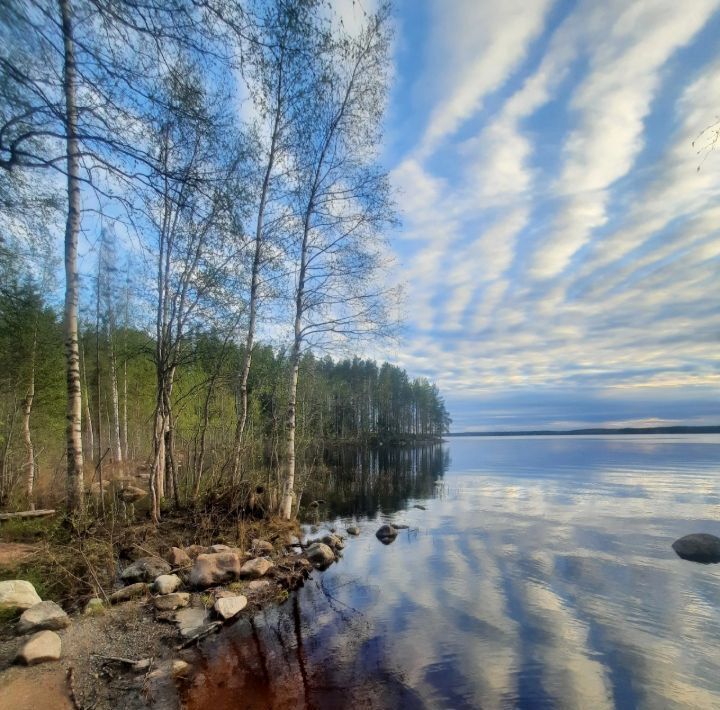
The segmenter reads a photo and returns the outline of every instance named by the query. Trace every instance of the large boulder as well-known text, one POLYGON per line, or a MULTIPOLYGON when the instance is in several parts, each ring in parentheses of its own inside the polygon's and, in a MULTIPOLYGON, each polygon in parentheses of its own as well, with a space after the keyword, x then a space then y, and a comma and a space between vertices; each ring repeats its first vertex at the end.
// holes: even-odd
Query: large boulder
POLYGON ((70 624, 70 619, 64 610, 53 601, 42 601, 23 612, 18 623, 17 628, 18 633, 23 634, 45 630, 58 630, 66 627, 70 624))
POLYGON ((335 554, 329 546, 321 542, 316 542, 306 549, 305 555, 312 565, 319 568, 327 567, 333 562, 335 561, 335 554))
POLYGON ((389 524, 385 524, 380 527, 376 532, 376 537, 384 544, 388 545, 394 541, 398 534, 397 528, 389 524))
POLYGON ((140 582, 153 582, 158 576, 170 573, 171 569, 170 565, 164 560, 158 557, 143 557, 130 564, 122 573, 121 578, 126 584, 130 584, 140 582))
POLYGON ((266 575, 270 569, 274 566, 272 562, 264 558, 257 558, 248 561, 243 564, 240 570, 240 575, 242 578, 257 579, 266 575))
POLYGON ((170 574, 166 575, 161 575, 154 580, 154 589, 158 594, 165 595, 173 593, 181 586, 182 582, 178 576, 174 574, 170 574))
POLYGON ((675 541, 672 546, 677 555, 684 559, 705 564, 716 563, 720 562, 720 538, 711 534, 701 533, 696 533, 687 535, 675 541))
POLYGON ((189 582, 192 587, 203 588, 223 583, 237 579, 240 575, 241 567, 241 558, 236 552, 222 552, 209 554, 199 554, 190 573, 189 582))
POLYGON ((23 580, 9 580, 0 582, 0 609, 7 609, 24 610, 28 609, 42 601, 34 587, 30 582, 23 580))
POLYGON ((48 661, 54 661, 60 659, 62 651, 62 643, 60 637, 54 632, 50 630, 43 630, 33 635, 23 646, 17 656, 16 660, 26 665, 32 665, 48 661))
POLYGON ((241 594, 236 596, 233 596, 218 598, 214 605, 214 610, 218 617, 227 620, 232 618, 242 611, 247 605, 247 598, 241 594))
POLYGON ((148 492, 135 486, 130 485, 117 491, 117 495, 120 500, 126 503, 133 503, 147 496, 148 492))
POLYGON ((167 560, 171 567, 175 569, 189 567, 192 565, 192 560, 185 550, 177 547, 172 547, 166 557, 167 560))

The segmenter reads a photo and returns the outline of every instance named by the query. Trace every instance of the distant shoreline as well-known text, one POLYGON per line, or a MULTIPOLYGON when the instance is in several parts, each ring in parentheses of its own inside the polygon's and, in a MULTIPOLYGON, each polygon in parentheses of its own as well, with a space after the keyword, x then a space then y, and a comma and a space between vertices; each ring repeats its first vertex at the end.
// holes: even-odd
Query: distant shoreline
POLYGON ((626 435, 645 434, 720 434, 720 425, 711 425, 709 426, 680 426, 607 428, 589 428, 566 430, 531 430, 480 432, 451 432, 443 435, 447 437, 467 437, 471 436, 480 437, 507 436, 568 436, 614 434, 626 435))

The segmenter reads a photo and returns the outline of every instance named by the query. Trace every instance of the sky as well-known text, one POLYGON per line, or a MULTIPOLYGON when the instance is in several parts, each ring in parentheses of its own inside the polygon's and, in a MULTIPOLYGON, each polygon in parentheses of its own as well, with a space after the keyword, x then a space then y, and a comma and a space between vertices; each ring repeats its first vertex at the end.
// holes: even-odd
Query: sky
MULTIPOLYGON (((391 238, 398 278, 406 287, 406 322, 401 338, 381 353, 414 376, 427 376, 439 385, 454 421, 452 431, 598 426, 720 423, 720 150, 709 151, 711 134, 702 130, 720 118, 720 0, 502 0, 396 0, 393 74, 382 157, 395 189, 403 223, 391 238)), ((335 0, 335 7, 349 27, 374 6, 372 0, 335 0)))

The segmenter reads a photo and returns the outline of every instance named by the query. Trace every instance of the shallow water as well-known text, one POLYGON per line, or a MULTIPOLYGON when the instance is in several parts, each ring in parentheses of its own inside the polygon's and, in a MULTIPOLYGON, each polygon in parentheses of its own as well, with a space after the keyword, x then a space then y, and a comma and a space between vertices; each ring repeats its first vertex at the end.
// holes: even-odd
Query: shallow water
POLYGON ((536 437, 450 439, 446 445, 417 452, 390 452, 340 461, 338 473, 326 483, 329 523, 341 529, 353 520, 363 529, 360 538, 348 540, 343 559, 324 573, 317 573, 282 606, 230 627, 202 646, 202 661, 187 698, 189 708, 528 708, 720 708, 720 565, 698 565, 678 559, 669 544, 686 533, 702 531, 720 535, 720 436, 695 436, 536 437), (373 533, 385 521, 410 524, 391 545, 383 546, 373 533))

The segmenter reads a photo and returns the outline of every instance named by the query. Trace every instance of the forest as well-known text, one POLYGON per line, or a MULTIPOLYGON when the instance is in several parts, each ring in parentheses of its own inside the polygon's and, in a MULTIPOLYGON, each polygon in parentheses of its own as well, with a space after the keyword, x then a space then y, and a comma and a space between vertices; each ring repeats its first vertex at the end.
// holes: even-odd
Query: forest
POLYGON ((306 481, 322 463, 325 448, 338 444, 406 444, 439 439, 450 420, 437 386, 392 365, 350 355, 368 344, 397 334, 402 302, 386 237, 398 220, 393 195, 379 154, 392 37, 389 6, 362 15, 358 27, 347 28, 324 3, 313 0, 150 0, 140 4, 127 0, 7 0, 0 11, 0 506, 14 509, 63 502, 70 513, 83 513, 90 493, 103 490, 111 479, 148 482, 151 519, 157 523, 167 506, 188 504, 218 490, 231 490, 246 501, 260 480, 273 490, 273 510, 287 519, 296 514, 306 481))

